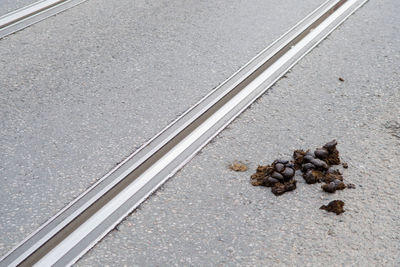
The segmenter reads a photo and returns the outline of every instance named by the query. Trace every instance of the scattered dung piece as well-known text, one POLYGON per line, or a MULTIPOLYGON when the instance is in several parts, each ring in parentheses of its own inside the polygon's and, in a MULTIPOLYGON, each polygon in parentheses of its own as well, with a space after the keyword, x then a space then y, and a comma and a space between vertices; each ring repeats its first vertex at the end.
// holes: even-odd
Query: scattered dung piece
POLYGON ((297 170, 301 169, 301 167, 303 163, 304 157, 306 154, 306 152, 302 150, 295 150, 293 154, 294 164, 295 169, 297 170))
POLYGON ((315 165, 314 165, 311 163, 305 163, 307 164, 303 164, 302 167, 302 171, 305 172, 309 170, 310 169, 314 169, 316 168, 315 165))
POLYGON ((342 167, 346 169, 348 168, 348 164, 344 162, 343 164, 342 162, 342 167))
POLYGON ((330 152, 331 152, 335 149, 336 149, 337 142, 335 139, 327 143, 322 147, 326 149, 330 152))
POLYGON ((339 77, 338 80, 342 82, 346 81, 341 77, 339 77))
MULTIPOLYGON (((336 140, 332 140, 321 147, 314 150, 304 150, 298 149, 293 152, 293 161, 282 159, 275 160, 271 165, 259 166, 256 171, 251 177, 251 183, 256 186, 262 186, 271 187, 272 193, 278 196, 286 192, 295 190, 297 181, 294 178, 296 170, 300 170, 304 179, 307 184, 324 183, 321 187, 325 192, 331 193, 348 188, 355 188, 355 184, 344 184, 343 177, 341 172, 332 166, 340 164, 339 152, 336 147, 338 143, 336 140)), ((322 209, 339 214, 344 212, 343 208, 344 202, 340 200, 335 200, 326 205, 321 206, 322 209)), ((343 168, 348 168, 347 163, 342 163, 343 168)))
POLYGON ((288 180, 292 178, 293 176, 294 178, 295 172, 294 168, 286 167, 281 173, 286 180, 288 180))
POLYGON ((248 170, 248 167, 244 164, 240 162, 234 162, 234 163, 230 165, 230 169, 234 170, 232 171, 240 172, 244 172, 248 170))
POLYGON ((329 212, 333 212, 337 214, 338 215, 344 212, 343 206, 344 208, 344 202, 340 200, 333 200, 335 201, 331 201, 328 205, 323 205, 319 208, 325 210, 329 212))
POLYGON ((337 180, 337 179, 332 182, 335 184, 336 190, 342 190, 346 188, 346 185, 342 182, 344 181, 337 180))
POLYGON ((347 183, 349 184, 346 184, 346 187, 349 189, 355 189, 356 187, 356 185, 351 183, 347 183))
POLYGON ((322 185, 321 187, 323 190, 324 191, 330 193, 334 193, 336 191, 336 187, 334 183, 335 182, 330 182, 332 183, 322 185))
POLYGON ((251 181, 252 185, 257 186, 261 186, 272 187, 271 191, 276 195, 280 195, 286 192, 296 189, 296 183, 297 181, 293 179, 295 175, 295 171, 294 164, 289 162, 288 160, 276 160, 270 165, 262 166, 258 166, 256 172, 251 177, 251 181))
POLYGON ((285 165, 281 163, 277 163, 276 165, 275 163, 275 170, 279 172, 280 172, 284 171, 285 167, 285 165))
POLYGON ((329 153, 327 149, 323 148, 319 148, 315 150, 314 153, 316 157, 322 160, 326 159, 329 155, 329 153))
POLYGON ((341 172, 339 170, 332 167, 330 167, 327 171, 327 173, 336 174, 340 174, 341 176, 341 172))
POLYGON ((306 155, 309 155, 313 157, 314 159, 315 157, 315 153, 313 151, 309 150, 307 150, 306 153, 306 155))
POLYGON ((275 178, 271 177, 268 177, 265 183, 267 187, 271 187, 275 185, 277 183, 279 183, 279 180, 275 178))
POLYGON ((285 192, 292 191, 296 189, 296 185, 297 181, 293 179, 292 180, 282 183, 278 183, 274 184, 274 185, 271 190, 273 194, 274 193, 277 196, 284 194, 285 192))
POLYGON ((304 162, 312 163, 310 162, 315 159, 315 156, 314 156, 310 154, 306 154, 303 159, 304 162))
POLYGON ((284 178, 282 174, 276 171, 274 171, 271 176, 271 177, 276 179, 280 181, 284 181, 284 178))
POLYGON ((313 169, 309 169, 306 173, 303 173, 303 177, 307 184, 313 184, 321 181, 324 177, 324 173, 318 170, 313 169))
POLYGON ((341 181, 337 179, 335 179, 335 180, 329 183, 322 185, 321 187, 324 191, 329 193, 333 193, 337 190, 342 190, 346 188, 346 185, 341 181))
MULTIPOLYGON (((339 171, 332 170, 331 166, 340 164, 339 152, 336 148, 337 144, 337 140, 332 140, 324 145, 322 148, 318 148, 314 151, 309 150, 305 152, 302 150, 296 150, 293 155, 295 166, 300 166, 303 173, 303 177, 308 184, 312 184, 318 182, 322 182, 329 183, 336 179, 344 180, 339 171), (320 172, 316 172, 317 169, 320 172)), ((327 186, 329 191, 330 186, 327 186)))
POLYGON ((315 158, 311 160, 310 163, 314 165, 317 169, 327 170, 329 167, 325 161, 315 158))
POLYGON ((272 166, 268 165, 264 166, 258 166, 256 171, 257 172, 252 175, 251 176, 251 184, 255 186, 267 186, 268 183, 267 178, 274 172, 274 168, 272 166))
POLYGON ((337 170, 333 171, 335 172, 329 172, 325 174, 323 178, 321 178, 321 181, 325 183, 329 183, 334 181, 337 180, 343 181, 343 177, 341 173, 337 170))
POLYGON ((305 152, 302 150, 296 150, 293 155, 294 160, 296 169, 302 169, 304 173, 309 169, 313 169, 326 170, 332 165, 336 165, 340 164, 339 153, 336 148, 337 142, 336 140, 332 140, 324 145, 322 148, 318 148, 314 151, 309 150, 305 152))
POLYGON ((324 145, 323 148, 325 148, 329 153, 327 158, 323 160, 329 165, 339 165, 340 163, 339 152, 336 148, 337 142, 336 140, 332 140, 324 145))
POLYGON ((287 164, 290 162, 288 160, 280 159, 277 160, 276 161, 275 159, 274 164, 279 163, 283 164, 287 164))
POLYGON ((333 151, 329 153, 329 155, 325 160, 326 163, 330 165, 339 165, 341 163, 340 160, 339 155, 339 151, 336 149, 333 150, 333 151))

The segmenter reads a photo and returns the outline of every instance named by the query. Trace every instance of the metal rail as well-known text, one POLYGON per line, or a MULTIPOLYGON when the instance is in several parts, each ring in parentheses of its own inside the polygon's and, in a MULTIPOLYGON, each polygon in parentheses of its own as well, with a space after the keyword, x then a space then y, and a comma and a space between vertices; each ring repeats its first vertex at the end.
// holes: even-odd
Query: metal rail
POLYGON ((37 265, 46 266, 54 265, 58 266, 71 265, 92 247, 170 177, 186 163, 205 145, 269 88, 295 64, 368 0, 329 0, 320 6, 252 60, 222 84, 207 95, 195 105, 105 176, 79 197, 52 218, 1 260, 0 265, 23 266, 37 265))
POLYGON ((42 0, 17 10, 4 15, 0 17, 0 38, 1 38, 25 28, 33 24, 63 11, 79 4, 87 0, 42 0))

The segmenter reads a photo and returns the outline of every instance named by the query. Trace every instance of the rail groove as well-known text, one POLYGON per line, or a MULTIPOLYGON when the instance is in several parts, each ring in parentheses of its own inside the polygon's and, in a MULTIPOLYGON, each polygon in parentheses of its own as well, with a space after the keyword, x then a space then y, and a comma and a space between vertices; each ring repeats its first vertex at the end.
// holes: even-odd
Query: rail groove
POLYGON ((0 17, 0 39, 10 34, 14 33, 49 17, 59 13, 83 2, 87 0, 42 0, 27 6, 4 15, 0 17))
POLYGON ((71 265, 92 247, 170 177, 193 157, 196 153, 269 88, 294 65, 354 12, 368 0, 328 0, 298 23, 291 29, 205 97, 100 180, 31 235, 13 250, 2 258, 0 264, 13 266, 48 265, 60 266, 71 265))

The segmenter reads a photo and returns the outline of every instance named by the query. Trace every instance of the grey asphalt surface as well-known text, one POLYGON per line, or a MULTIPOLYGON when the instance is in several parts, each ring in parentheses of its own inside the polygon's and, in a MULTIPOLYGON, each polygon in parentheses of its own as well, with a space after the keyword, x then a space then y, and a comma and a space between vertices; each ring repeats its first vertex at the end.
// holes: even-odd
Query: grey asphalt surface
POLYGON ((254 0, 250 1, 128 1, 90 0, 76 7, 0 40, 0 117, 0 188, 0 255, 4 254, 111 169, 215 87, 222 82, 259 52, 319 5, 323 0, 307 0, 298 5, 295 0, 271 1, 254 0))
POLYGON ((78 262, 77 266, 293 266, 400 266, 400 120, 400 36, 399 1, 370 1, 308 55, 288 74, 237 119, 187 165, 78 262), (249 178, 259 164, 268 164, 277 158, 290 158, 294 149, 318 147, 336 137, 342 160, 350 166, 343 170, 345 181, 356 184, 356 189, 349 189, 330 194, 322 192, 319 184, 309 185, 297 174, 298 190, 276 197, 268 188, 251 186, 249 178), (346 212, 338 216, 318 208, 334 199, 344 200, 346 212), (250 168, 246 173, 234 173, 227 166, 235 160, 246 161, 250 168), (340 83, 339 76, 346 80, 340 83))
POLYGON ((34 3, 39 1, 37 0, 0 0, 0 17, 7 14, 8 13, 16 10, 34 3))

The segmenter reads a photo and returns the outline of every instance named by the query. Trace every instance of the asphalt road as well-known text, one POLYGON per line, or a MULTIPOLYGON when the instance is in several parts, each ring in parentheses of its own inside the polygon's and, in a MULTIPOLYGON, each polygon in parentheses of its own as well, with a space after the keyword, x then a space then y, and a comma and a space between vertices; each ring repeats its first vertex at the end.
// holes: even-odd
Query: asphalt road
POLYGON ((263 0, 241 1, 122 1, 90 0, 83 4, 0 40, 0 117, 0 188, 0 254, 4 254, 116 165, 243 65, 297 22, 323 2, 322 0, 306 0, 299 4, 296 0, 268 1, 263 0))
POLYGON ((8 13, 16 10, 21 8, 39 1, 40 0, 0 0, 0 17, 7 14, 8 13))
POLYGON ((400 132, 400 17, 400 3, 396 0, 370 1, 306 57, 288 74, 237 119, 185 167, 78 262, 77 266, 218 266, 400 266, 400 132), (258 164, 270 164, 275 158, 290 157, 294 149, 318 147, 335 138, 338 140, 342 160, 348 163, 349 169, 343 170, 345 181, 356 184, 356 189, 349 189, 330 194, 322 192, 319 185, 307 185, 298 174, 298 189, 277 198, 268 188, 254 187, 249 183, 249 178, 258 164), (344 200, 346 212, 338 216, 318 208, 334 199, 344 200), (227 166, 235 160, 246 161, 251 169, 244 173, 234 173, 227 166), (341 76, 345 82, 338 81, 341 76))

